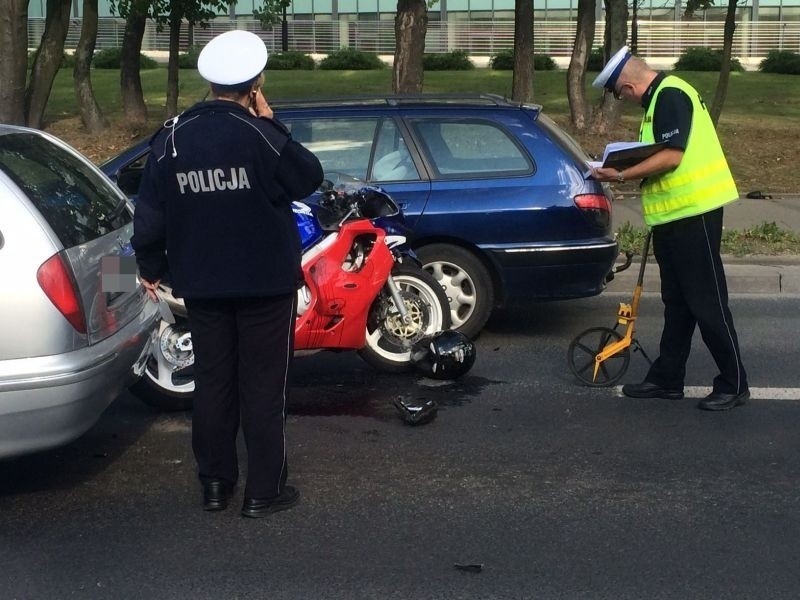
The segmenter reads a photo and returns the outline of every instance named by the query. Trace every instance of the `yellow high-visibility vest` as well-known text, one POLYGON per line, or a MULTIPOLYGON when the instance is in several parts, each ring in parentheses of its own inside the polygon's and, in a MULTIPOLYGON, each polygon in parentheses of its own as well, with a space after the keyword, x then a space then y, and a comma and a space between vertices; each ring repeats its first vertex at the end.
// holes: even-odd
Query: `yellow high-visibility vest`
POLYGON ((685 92, 690 99, 693 107, 691 126, 687 146, 679 166, 673 170, 656 176, 646 178, 641 188, 644 221, 649 227, 705 213, 738 199, 739 195, 708 111, 698 92, 691 86, 679 78, 672 76, 667 76, 656 91, 643 118, 640 128, 640 141, 654 144, 653 115, 659 94, 667 87, 678 88, 685 92))

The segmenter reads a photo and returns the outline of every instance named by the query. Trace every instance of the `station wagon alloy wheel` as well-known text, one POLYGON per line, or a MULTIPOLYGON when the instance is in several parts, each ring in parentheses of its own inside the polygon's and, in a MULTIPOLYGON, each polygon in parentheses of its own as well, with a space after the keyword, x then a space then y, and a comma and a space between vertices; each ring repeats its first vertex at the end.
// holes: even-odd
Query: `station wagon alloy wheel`
POLYGON ((451 315, 455 328, 462 325, 473 315, 477 299, 477 294, 474 283, 468 274, 456 265, 448 262, 437 261, 426 265, 427 269, 442 286, 449 299, 452 308, 451 315))
POLYGON ((493 289, 491 277, 484 265, 467 250, 446 244, 435 244, 418 249, 417 253, 426 271, 431 274, 444 291, 449 303, 452 328, 456 329, 473 339, 481 330, 490 316, 493 305, 493 289))

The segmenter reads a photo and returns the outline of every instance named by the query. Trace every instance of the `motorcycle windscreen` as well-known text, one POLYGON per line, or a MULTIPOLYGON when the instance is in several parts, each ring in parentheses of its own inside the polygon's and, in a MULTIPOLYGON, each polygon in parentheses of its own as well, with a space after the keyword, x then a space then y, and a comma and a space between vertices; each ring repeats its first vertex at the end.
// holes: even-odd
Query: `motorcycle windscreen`
POLYGON ((323 237, 324 232, 318 220, 314 214, 310 206, 301 202, 292 202, 292 209, 301 239, 302 251, 306 250, 318 242, 323 237))

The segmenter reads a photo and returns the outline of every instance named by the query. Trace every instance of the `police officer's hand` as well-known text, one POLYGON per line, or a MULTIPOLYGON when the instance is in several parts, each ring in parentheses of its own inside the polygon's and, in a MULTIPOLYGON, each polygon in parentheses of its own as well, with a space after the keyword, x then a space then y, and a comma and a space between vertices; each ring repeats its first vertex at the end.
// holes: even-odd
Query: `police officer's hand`
POLYGON ((158 302, 159 300, 157 292, 158 287, 160 284, 160 280, 154 282, 150 282, 146 280, 141 279, 142 284, 145 289, 148 296, 153 302, 158 302))
POLYGON ((614 168, 605 168, 601 167, 592 169, 592 177, 598 181, 604 182, 619 181, 619 173, 621 172, 614 168))
POLYGON ((260 88, 251 93, 251 110, 255 116, 269 118, 269 119, 273 118, 273 112, 271 108, 268 104, 260 88))

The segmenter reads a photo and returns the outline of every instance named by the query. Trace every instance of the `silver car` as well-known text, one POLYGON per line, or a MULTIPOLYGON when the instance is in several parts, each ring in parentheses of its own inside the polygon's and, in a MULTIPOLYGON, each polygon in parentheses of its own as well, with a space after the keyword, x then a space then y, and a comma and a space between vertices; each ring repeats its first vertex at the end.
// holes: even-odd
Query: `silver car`
POLYGON ((132 234, 132 207, 126 197, 88 160, 59 140, 38 130, 0 125, 0 354, 0 459, 58 446, 75 439, 93 425, 111 401, 141 374, 159 317, 157 305, 149 301, 135 275, 133 254, 129 241, 132 234))

